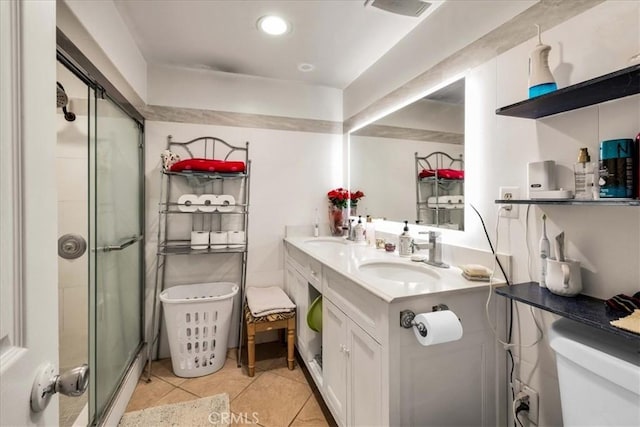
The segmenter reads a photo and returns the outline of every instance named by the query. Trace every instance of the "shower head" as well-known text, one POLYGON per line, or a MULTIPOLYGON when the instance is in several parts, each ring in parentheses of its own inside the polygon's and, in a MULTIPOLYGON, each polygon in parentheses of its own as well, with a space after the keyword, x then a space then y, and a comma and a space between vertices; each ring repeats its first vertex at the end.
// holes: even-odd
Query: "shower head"
POLYGON ((69 100, 63 86, 57 81, 57 108, 62 108, 64 115, 65 120, 71 122, 75 120, 77 116, 73 112, 69 112, 66 108, 69 100))
POLYGON ((68 102, 68 98, 64 89, 60 83, 57 83, 57 108, 60 108, 66 106, 68 102))

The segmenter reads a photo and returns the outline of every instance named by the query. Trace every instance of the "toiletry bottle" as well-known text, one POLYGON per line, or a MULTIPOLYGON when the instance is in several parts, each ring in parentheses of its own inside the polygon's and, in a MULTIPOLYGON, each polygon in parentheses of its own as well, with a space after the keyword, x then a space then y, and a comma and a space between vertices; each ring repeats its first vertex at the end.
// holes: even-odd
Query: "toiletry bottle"
POLYGON ((547 261, 550 255, 550 243, 547 237, 546 230, 546 215, 543 214, 542 218, 543 224, 543 230, 541 238, 539 244, 539 249, 541 261, 541 272, 540 277, 539 286, 546 288, 547 261))
POLYGON ((355 227, 355 236, 354 240, 357 242, 363 242, 365 239, 365 228, 362 222, 361 217, 359 215, 357 223, 355 227))
POLYGON ((376 244, 375 230, 375 226, 370 215, 367 215, 366 219, 365 234, 366 240, 368 245, 371 246, 375 246, 376 244))
POLYGON ((402 232, 399 237, 399 255, 403 257, 410 257, 412 254, 412 246, 411 248, 412 239, 409 233, 408 221, 404 221, 405 225, 402 232))
POLYGON ((578 159, 578 162, 574 166, 575 188, 575 198, 581 200, 590 200, 594 199, 595 185, 594 175, 595 169, 595 163, 592 162, 587 148, 580 148, 578 159))
POLYGON ((315 212, 315 217, 313 235, 314 237, 318 237, 319 235, 319 221, 318 210, 316 207, 315 212))

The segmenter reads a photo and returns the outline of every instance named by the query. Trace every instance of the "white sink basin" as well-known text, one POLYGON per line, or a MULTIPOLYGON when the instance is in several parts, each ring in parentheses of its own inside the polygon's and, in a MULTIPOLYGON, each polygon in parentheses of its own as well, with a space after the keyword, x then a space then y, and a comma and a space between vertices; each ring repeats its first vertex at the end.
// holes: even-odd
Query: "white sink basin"
POLYGON ((344 238, 338 237, 332 238, 334 237, 320 237, 306 240, 305 239, 304 243, 314 245, 322 246, 341 245, 339 246, 350 244, 344 238))
POLYGON ((385 261, 374 261, 364 263, 358 266, 359 271, 372 277, 380 278, 390 280, 407 283, 418 283, 439 281, 440 276, 437 272, 423 265, 412 263, 385 261))

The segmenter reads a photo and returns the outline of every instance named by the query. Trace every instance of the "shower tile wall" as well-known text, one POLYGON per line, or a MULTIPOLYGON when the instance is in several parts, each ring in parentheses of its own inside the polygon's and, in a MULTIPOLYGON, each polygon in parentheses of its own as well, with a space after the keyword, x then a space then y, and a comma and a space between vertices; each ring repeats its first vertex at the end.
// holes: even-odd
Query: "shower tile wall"
MULTIPOLYGON (((58 119, 58 132, 56 161, 58 200, 58 237, 70 233, 80 234, 86 241, 88 228, 87 219, 88 202, 87 191, 87 164, 88 160, 87 137, 87 115, 77 117, 75 122, 67 122, 60 113, 58 119)), ((73 260, 58 258, 59 275, 58 279, 59 293, 59 312, 60 370, 87 362, 88 336, 88 260, 86 251, 81 257, 73 260)), ((70 110, 74 111, 73 99, 70 104, 70 110)))

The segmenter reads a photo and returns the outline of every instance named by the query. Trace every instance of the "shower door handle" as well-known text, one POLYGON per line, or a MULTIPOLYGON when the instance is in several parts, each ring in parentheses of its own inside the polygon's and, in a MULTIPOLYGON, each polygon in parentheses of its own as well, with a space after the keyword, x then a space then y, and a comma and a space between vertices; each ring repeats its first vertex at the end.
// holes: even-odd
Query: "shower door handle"
POLYGON ((128 238, 117 245, 112 245, 95 248, 95 251, 102 251, 106 252, 113 251, 119 251, 124 249, 129 246, 130 246, 139 241, 144 237, 140 235, 128 238))

